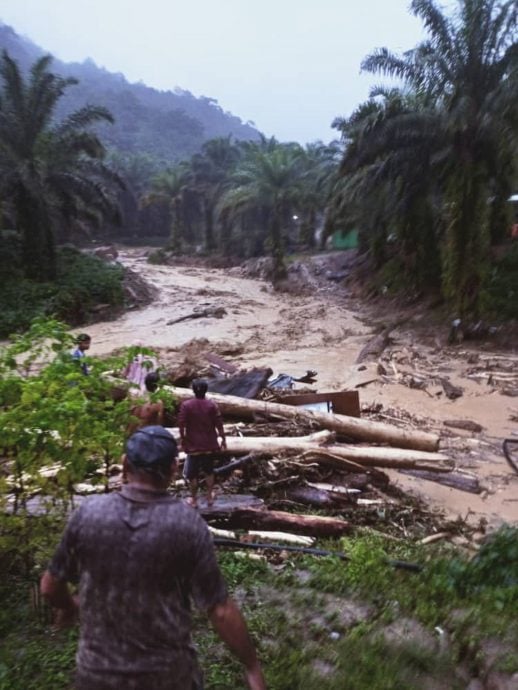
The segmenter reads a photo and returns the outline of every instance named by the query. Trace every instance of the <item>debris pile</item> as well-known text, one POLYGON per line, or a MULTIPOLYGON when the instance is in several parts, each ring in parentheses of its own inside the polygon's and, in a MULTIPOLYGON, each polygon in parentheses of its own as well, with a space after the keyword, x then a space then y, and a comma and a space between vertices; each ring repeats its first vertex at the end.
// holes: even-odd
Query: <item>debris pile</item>
MULTIPOLYGON (((224 418, 227 447, 221 454, 216 472, 219 485, 218 497, 213 506, 201 505, 200 510, 207 522, 216 529, 273 530, 314 537, 337 536, 347 533, 359 525, 375 525, 386 520, 388 515, 412 514, 408 507, 412 500, 391 484, 385 468, 423 473, 422 478, 457 477, 452 460, 439 452, 439 436, 406 424, 398 425, 361 417, 358 390, 318 394, 312 386, 317 381, 318 373, 311 370, 300 376, 281 374, 274 377, 268 368, 240 371, 218 352, 209 352, 200 341, 192 341, 183 351, 184 361, 167 371, 167 379, 176 385, 167 387, 180 403, 192 397, 189 382, 200 376, 206 377, 209 387, 209 396, 218 406, 224 418), (294 389, 295 382, 303 389, 294 389)), ((457 489, 472 490, 475 484, 467 481, 465 489, 459 480, 457 489)), ((425 520, 420 536, 429 535, 429 524, 425 520)))

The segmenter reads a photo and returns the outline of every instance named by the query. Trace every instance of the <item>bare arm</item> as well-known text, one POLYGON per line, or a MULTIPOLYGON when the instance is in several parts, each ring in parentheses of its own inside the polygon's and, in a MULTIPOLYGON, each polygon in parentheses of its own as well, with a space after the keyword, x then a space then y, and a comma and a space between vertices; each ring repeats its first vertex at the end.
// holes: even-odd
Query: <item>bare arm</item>
POLYGON ((181 448, 185 450, 185 443, 186 427, 185 410, 181 404, 179 409, 178 416, 178 425, 180 436, 180 444, 181 448))
POLYGON ((67 583, 54 577, 47 569, 43 574, 40 583, 40 592, 48 601, 50 605, 58 610, 56 621, 57 627, 66 627, 72 625, 75 621, 79 612, 78 598, 70 593, 67 583))
POLYGON ((249 635, 245 621, 236 603, 229 597, 223 602, 215 606, 209 613, 209 618, 216 632, 230 650, 245 667, 245 677, 250 690, 267 690, 264 678, 254 645, 249 635))
POLYGON ((223 420, 221 413, 216 404, 215 407, 215 427, 221 439, 221 445, 220 443, 221 450, 226 450, 226 438, 224 429, 223 420))

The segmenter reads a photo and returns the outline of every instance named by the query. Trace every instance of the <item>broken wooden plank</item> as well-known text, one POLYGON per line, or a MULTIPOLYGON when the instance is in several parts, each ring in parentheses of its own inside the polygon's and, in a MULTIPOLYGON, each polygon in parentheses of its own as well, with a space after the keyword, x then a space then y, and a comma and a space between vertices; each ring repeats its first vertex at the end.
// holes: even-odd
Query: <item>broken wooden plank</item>
POLYGON ((322 402, 330 404, 333 413, 349 416, 360 417, 360 408, 359 395, 358 391, 340 391, 342 392, 318 393, 313 393, 286 395, 282 395, 282 404, 301 406, 322 402))
MULTIPOLYGON (((209 394, 207 397, 215 401, 223 414, 247 418, 252 418, 258 414, 266 418, 289 419, 312 424, 317 428, 328 429, 342 435, 363 441, 378 443, 383 443, 402 448, 408 448, 426 451, 436 451, 439 446, 439 437, 435 434, 414 430, 403 429, 379 422, 329 413, 319 412, 277 403, 273 403, 257 400, 248 400, 232 396, 209 394)), ((180 401, 192 398, 192 391, 188 389, 170 386, 166 388, 180 401)))

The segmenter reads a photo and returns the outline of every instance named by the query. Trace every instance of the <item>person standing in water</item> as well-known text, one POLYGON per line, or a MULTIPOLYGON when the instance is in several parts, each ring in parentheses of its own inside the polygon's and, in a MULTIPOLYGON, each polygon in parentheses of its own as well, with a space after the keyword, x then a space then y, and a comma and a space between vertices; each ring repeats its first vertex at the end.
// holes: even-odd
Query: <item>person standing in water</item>
POLYGON ((221 413, 215 403, 205 397, 209 386, 205 380, 197 379, 192 382, 192 387, 195 397, 182 403, 180 408, 178 420, 182 450, 188 454, 184 465, 183 476, 189 483, 191 494, 191 505, 196 508, 197 504, 198 483, 200 475, 204 475, 206 485, 208 506, 212 506, 214 499, 213 489, 214 485, 214 464, 215 454, 226 449, 226 442, 221 413), (218 433, 221 439, 221 445, 218 440, 218 433))

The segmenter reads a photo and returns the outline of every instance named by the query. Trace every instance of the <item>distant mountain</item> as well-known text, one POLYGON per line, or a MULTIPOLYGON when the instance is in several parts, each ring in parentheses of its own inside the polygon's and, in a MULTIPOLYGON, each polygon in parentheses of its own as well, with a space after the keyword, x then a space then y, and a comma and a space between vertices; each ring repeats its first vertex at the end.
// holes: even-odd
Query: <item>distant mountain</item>
MULTIPOLYGON (((107 107, 115 118, 115 126, 102 125, 101 135, 106 145, 127 154, 148 154, 165 163, 188 158, 200 148, 204 141, 212 138, 231 135, 236 140, 258 140, 261 134, 252 126, 242 122, 240 118, 224 111, 213 98, 193 96, 190 92, 179 89, 172 91, 160 91, 140 83, 130 84, 121 73, 112 73, 96 65, 93 60, 88 59, 81 63, 65 63, 55 59, 52 64, 52 70, 64 76, 73 76, 79 80, 79 84, 68 89, 59 106, 59 118, 88 103, 107 107)), ((20 36, 10 27, 0 22, 0 50, 6 50, 25 72, 32 63, 47 52, 25 38, 20 36)))

